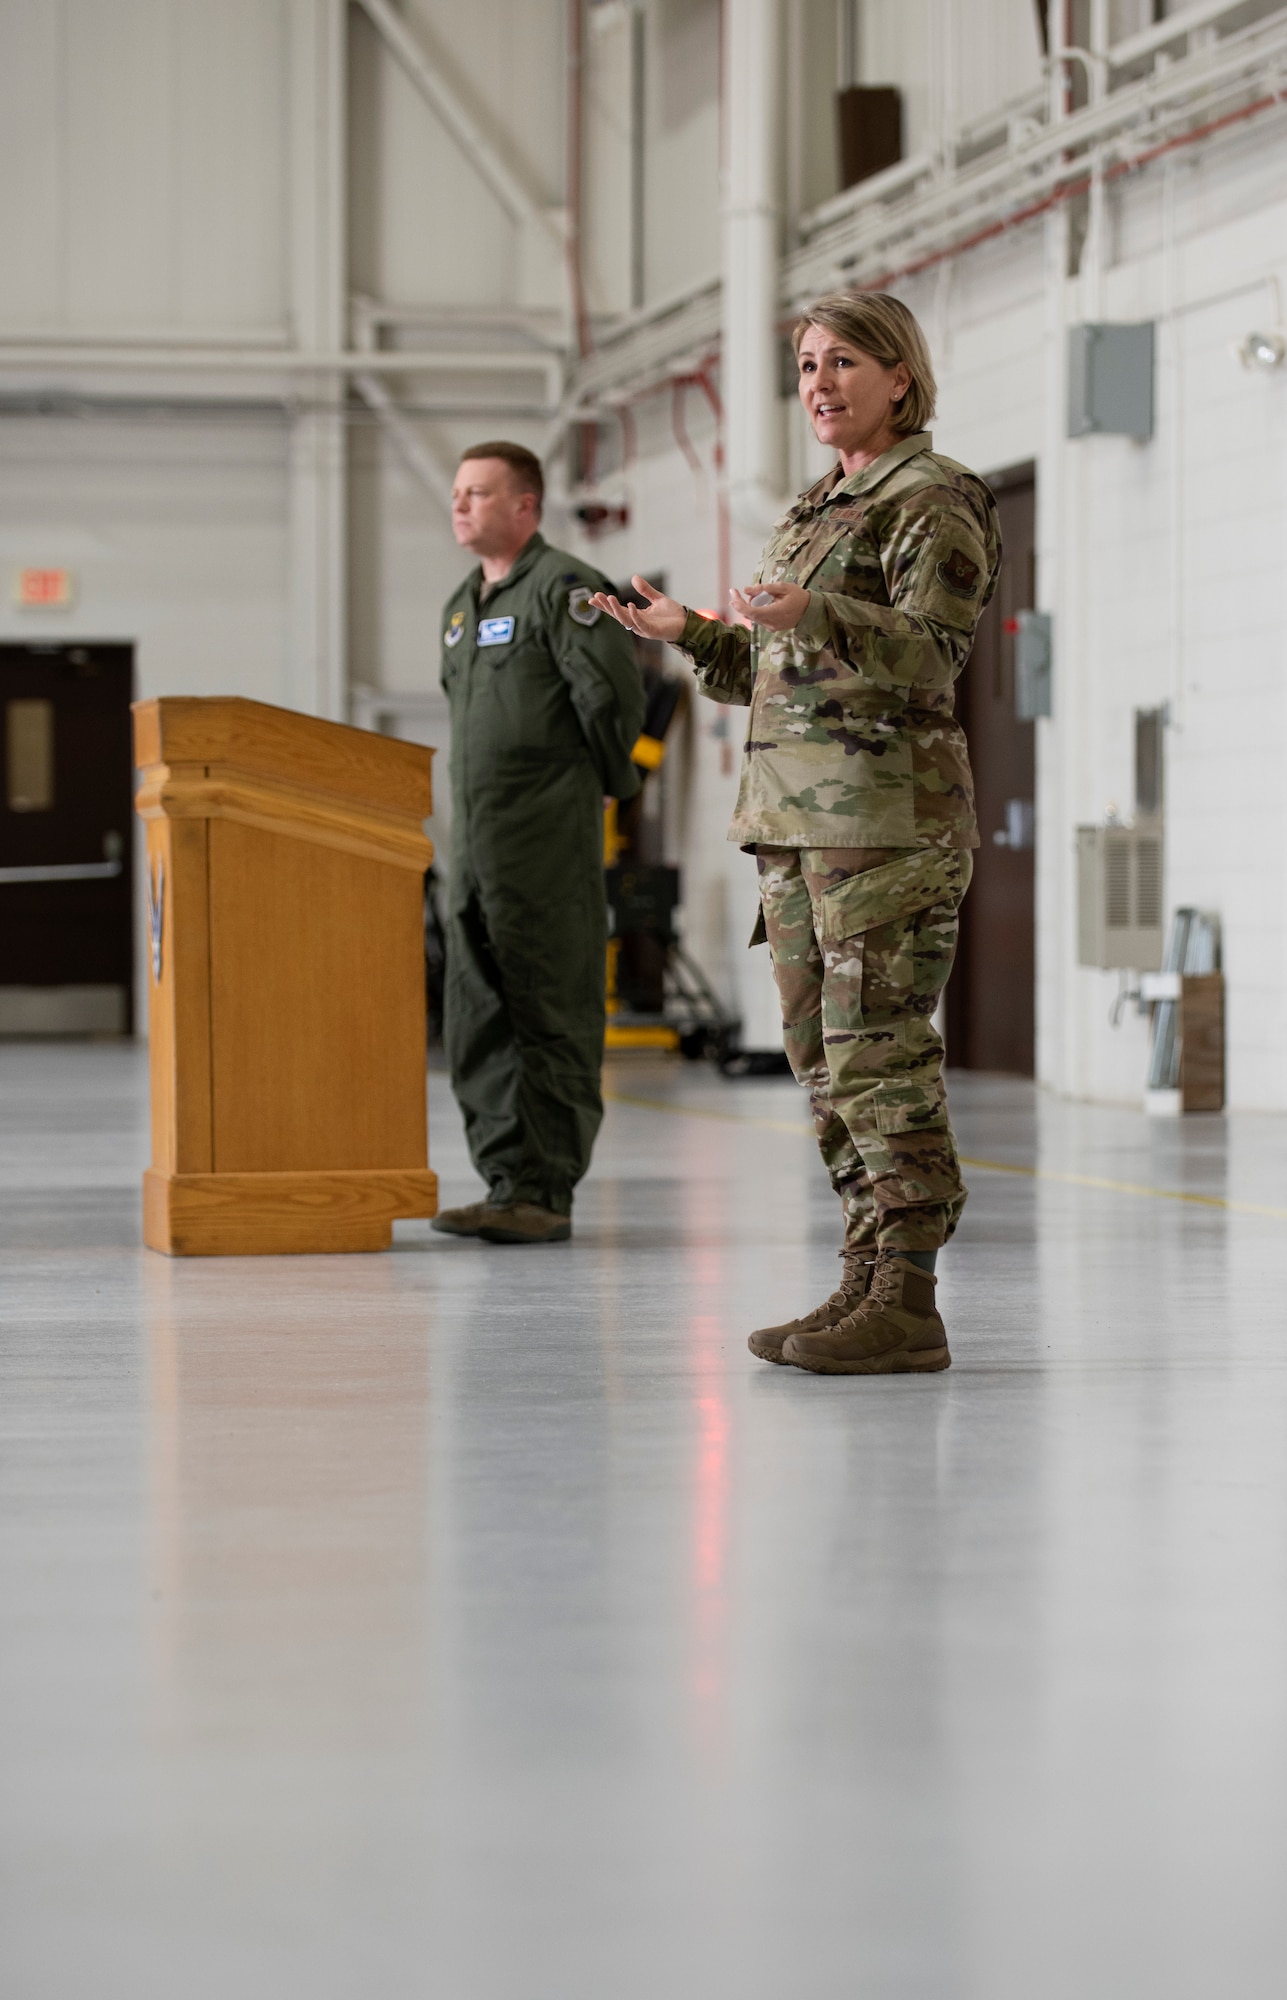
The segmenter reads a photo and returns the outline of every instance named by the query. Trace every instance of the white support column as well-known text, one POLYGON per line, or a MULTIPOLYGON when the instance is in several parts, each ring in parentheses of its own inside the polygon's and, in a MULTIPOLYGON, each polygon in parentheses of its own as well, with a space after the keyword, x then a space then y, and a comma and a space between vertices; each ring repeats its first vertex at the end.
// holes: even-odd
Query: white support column
MULTIPOLYGON (((731 531, 732 581, 744 581, 771 527, 783 511, 782 422, 778 389, 778 310, 782 224, 779 185, 782 79, 781 0, 724 0, 722 300, 721 373, 726 492, 731 531)), ((753 860, 730 844, 725 864, 731 970, 745 1048, 761 1049, 781 1047, 781 1015, 767 950, 746 950, 758 904, 758 880, 753 860)))
POLYGON ((724 158, 722 247, 723 281, 721 384, 724 413, 727 493, 732 525, 759 543, 782 511, 781 425, 778 392, 778 307, 781 221, 778 185, 781 59, 780 42, 780 0, 725 0, 724 158))
MULTIPOLYGON (((345 145, 347 0, 291 0, 291 298, 294 342, 303 351, 334 355, 346 347, 345 145)), ((339 372, 306 376, 302 392, 306 405, 292 421, 289 472, 289 701, 302 710, 340 721, 347 715, 346 655, 347 569, 345 378, 339 372)))

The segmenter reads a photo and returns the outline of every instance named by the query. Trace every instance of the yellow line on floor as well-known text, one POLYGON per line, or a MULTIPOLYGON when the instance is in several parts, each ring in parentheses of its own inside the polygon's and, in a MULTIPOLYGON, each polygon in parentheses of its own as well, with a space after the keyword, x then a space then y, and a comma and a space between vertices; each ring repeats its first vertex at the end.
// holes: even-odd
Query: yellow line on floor
MULTIPOLYGON (((1181 1203, 1287 1221, 1287 1209, 1266 1206, 1215 1196, 1078 1174, 1027 1165, 1006 1163, 961 1156, 961 1164, 967 1168, 1181 1203)), ((627 1106, 701 1118, 784 1133, 800 1139, 813 1139, 811 1128, 795 1123, 761 1118, 620 1093, 604 1091, 605 1100, 627 1106)))

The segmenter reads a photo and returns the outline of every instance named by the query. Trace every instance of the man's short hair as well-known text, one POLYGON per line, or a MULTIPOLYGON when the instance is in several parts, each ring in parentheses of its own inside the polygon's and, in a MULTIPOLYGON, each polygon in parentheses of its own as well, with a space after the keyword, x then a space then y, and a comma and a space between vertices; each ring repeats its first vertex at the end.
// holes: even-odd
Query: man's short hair
POLYGON ((544 503, 544 478, 540 459, 529 449, 513 442, 493 440, 474 445, 463 451, 459 463, 469 460, 498 459, 510 466, 518 491, 534 493, 539 509, 544 503))

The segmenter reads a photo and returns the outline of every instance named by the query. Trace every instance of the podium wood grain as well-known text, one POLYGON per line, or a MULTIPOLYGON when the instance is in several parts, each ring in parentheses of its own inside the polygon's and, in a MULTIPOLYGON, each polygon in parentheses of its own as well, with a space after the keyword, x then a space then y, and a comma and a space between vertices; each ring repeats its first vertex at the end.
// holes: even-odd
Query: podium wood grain
POLYGON ((160 900, 160 968, 150 987, 152 1158, 144 1189, 144 1237, 149 1246, 175 1255, 370 1250, 388 1246, 393 1218, 436 1213, 436 1178, 427 1165, 422 878, 433 852, 421 825, 431 809, 431 750, 244 700, 166 699, 135 705, 135 738, 152 894, 160 900))

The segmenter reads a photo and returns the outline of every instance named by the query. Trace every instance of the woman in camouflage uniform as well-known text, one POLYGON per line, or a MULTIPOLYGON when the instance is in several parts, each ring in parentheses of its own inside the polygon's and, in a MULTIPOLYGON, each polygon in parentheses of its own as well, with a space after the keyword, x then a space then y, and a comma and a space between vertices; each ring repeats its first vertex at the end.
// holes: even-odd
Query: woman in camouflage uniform
POLYGON ((809 1089, 820 1149, 844 1209, 843 1281, 830 1299, 800 1319, 750 1336, 756 1355, 823 1373, 931 1372, 951 1365, 945 1330, 934 1304, 936 1251, 951 1237, 966 1199, 941 1076, 943 1044, 931 1021, 953 962, 959 914, 978 840, 966 743, 953 714, 953 685, 969 654, 977 621, 994 588, 1001 550, 994 501, 981 479, 931 449, 935 385, 925 338, 909 309, 883 294, 835 295, 811 305, 794 329, 801 398, 819 441, 835 447, 839 462, 792 507, 769 539, 755 580, 730 598, 743 623, 729 628, 699 616, 635 578, 647 610, 596 600, 634 631, 678 645, 693 660, 700 692, 717 701, 751 706, 742 779, 730 836, 757 854, 763 913, 756 940, 767 936, 783 1008, 786 1046, 796 1078, 809 1089))

